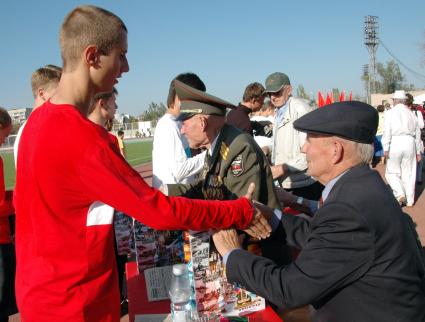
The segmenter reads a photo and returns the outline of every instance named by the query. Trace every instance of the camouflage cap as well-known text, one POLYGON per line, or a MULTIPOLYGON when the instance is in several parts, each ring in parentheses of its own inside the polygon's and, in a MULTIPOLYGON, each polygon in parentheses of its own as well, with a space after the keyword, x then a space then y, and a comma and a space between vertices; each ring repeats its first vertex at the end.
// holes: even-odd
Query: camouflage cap
POLYGON ((174 80, 174 83, 177 95, 181 102, 180 109, 180 114, 177 119, 181 121, 185 120, 197 114, 212 115, 225 116, 227 106, 228 107, 233 109, 234 105, 228 102, 214 96, 198 90, 187 85, 177 80, 174 80))
POLYGON ((283 86, 291 84, 289 78, 286 74, 279 72, 275 72, 267 77, 265 82, 266 88, 264 92, 265 93, 272 93, 277 92, 281 90, 283 86))

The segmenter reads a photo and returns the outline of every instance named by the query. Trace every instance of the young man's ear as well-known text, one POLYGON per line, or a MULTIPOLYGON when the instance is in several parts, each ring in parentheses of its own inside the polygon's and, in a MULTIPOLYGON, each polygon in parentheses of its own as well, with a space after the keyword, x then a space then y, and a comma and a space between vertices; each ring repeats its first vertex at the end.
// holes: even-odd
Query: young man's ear
POLYGON ((98 66, 100 59, 100 55, 99 51, 96 46, 91 45, 85 48, 84 55, 85 62, 87 65, 95 67, 98 66))
POLYGON ((44 94, 45 94, 44 89, 40 87, 40 88, 37 89, 37 96, 41 98, 44 102, 45 101, 47 100, 44 94))

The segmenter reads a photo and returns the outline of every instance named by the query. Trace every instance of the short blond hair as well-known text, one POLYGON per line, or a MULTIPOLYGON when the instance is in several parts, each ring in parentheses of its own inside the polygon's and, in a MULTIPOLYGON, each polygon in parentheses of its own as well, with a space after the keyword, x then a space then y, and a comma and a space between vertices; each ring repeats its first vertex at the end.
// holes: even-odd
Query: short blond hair
POLYGON ((32 92, 35 99, 40 88, 47 89, 54 85, 57 86, 58 82, 59 83, 62 71, 61 67, 53 65, 47 65, 40 68, 33 72, 31 79, 31 84, 32 92))
POLYGON ((95 6, 87 5, 85 6, 80 6, 71 11, 65 18, 60 30, 60 44, 64 70, 68 71, 72 71, 78 62, 82 53, 87 46, 92 45, 96 46, 103 55, 108 55, 114 46, 119 42, 122 31, 128 32, 123 21, 117 16, 111 12, 95 6))

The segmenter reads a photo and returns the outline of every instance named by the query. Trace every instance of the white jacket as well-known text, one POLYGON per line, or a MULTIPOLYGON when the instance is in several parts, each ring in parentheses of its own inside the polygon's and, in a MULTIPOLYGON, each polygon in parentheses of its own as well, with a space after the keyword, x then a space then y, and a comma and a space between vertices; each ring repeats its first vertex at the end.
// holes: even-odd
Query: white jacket
POLYGON ((305 154, 301 153, 301 148, 306 140, 306 134, 295 130, 293 126, 293 122, 314 109, 303 99, 290 97, 287 103, 288 107, 284 116, 280 124, 275 123, 273 131, 273 151, 272 160, 274 165, 277 165, 285 163, 288 167, 290 175, 281 182, 282 187, 287 189, 292 188, 299 188, 308 186, 316 182, 314 179, 306 174, 307 164, 305 154))

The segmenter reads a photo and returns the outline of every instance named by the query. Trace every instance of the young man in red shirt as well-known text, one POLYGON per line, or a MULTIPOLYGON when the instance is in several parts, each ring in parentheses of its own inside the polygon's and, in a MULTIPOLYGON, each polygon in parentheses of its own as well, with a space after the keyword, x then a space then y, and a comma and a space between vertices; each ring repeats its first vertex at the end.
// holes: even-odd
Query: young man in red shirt
POLYGON ((60 37, 63 71, 56 93, 49 101, 32 113, 23 132, 18 161, 15 203, 17 216, 16 237, 17 268, 16 287, 17 300, 23 321, 45 321, 47 314, 52 321, 119 321, 119 297, 116 268, 114 260, 112 223, 114 208, 131 215, 143 223, 156 229, 200 229, 233 227, 246 229, 256 237, 267 237, 270 228, 261 213, 255 209, 247 198, 241 198, 235 201, 202 201, 168 197, 147 185, 137 172, 130 167, 114 148, 106 130, 94 124, 85 117, 94 95, 100 92, 110 92, 122 74, 130 71, 127 59, 127 29, 121 19, 109 11, 93 6, 80 6, 69 13, 62 26, 60 37))

